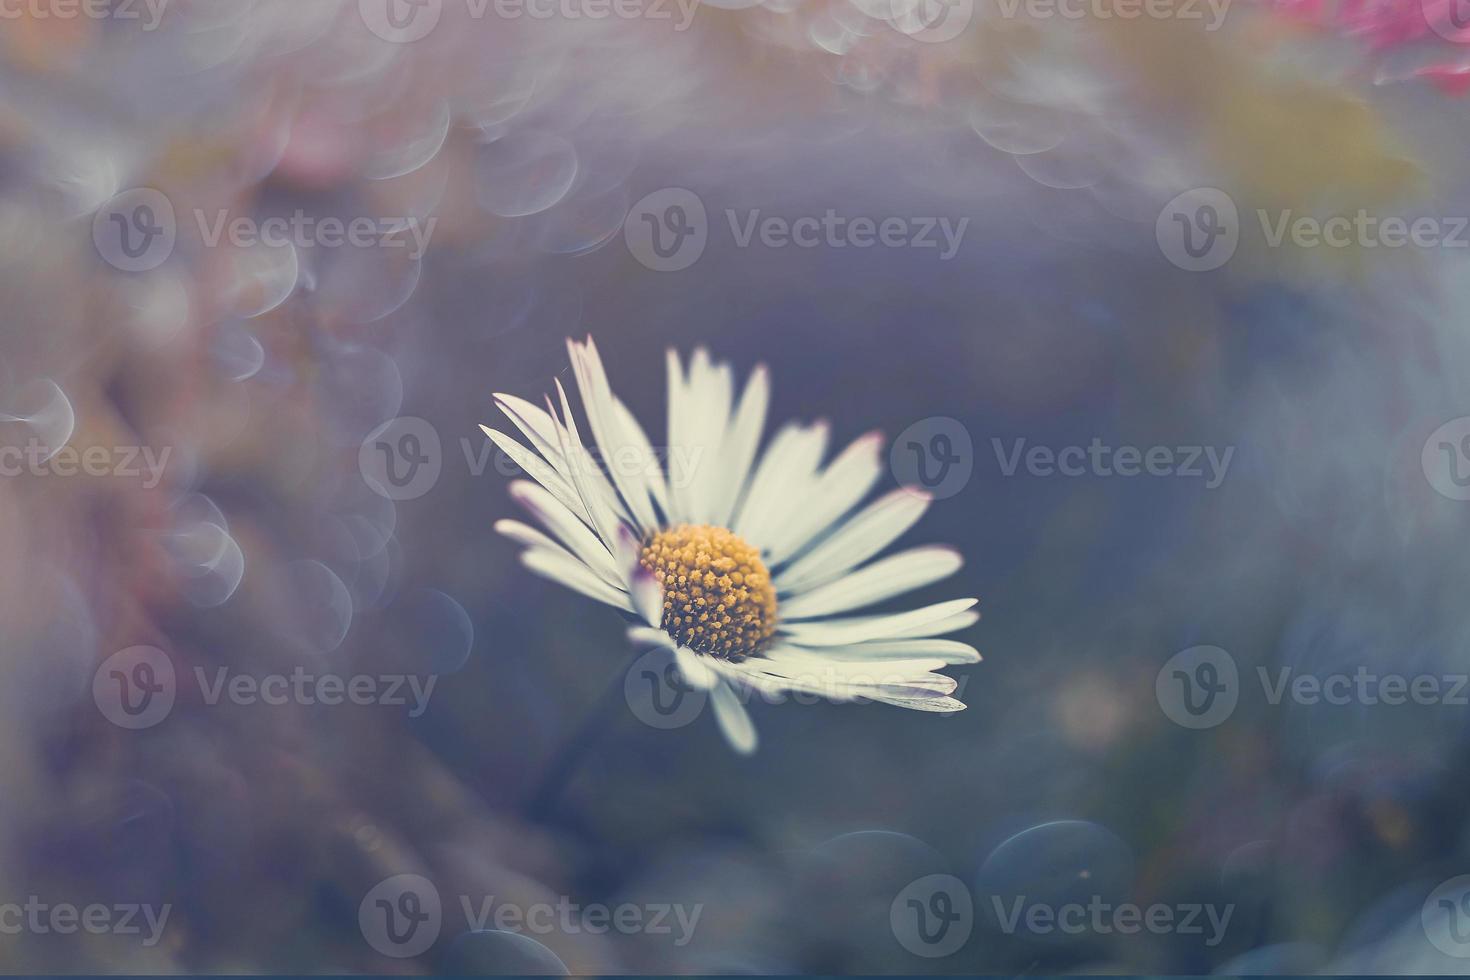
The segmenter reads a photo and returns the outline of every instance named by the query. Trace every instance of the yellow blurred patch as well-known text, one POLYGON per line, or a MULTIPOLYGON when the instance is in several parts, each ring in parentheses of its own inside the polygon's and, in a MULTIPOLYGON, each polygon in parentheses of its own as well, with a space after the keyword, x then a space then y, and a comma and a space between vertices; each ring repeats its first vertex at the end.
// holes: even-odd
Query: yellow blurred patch
POLYGON ((0 53, 13 63, 29 71, 46 71, 70 65, 89 47, 95 38, 97 23, 83 16, 64 18, 56 16, 39 16, 26 5, 22 5, 0 24, 0 53))

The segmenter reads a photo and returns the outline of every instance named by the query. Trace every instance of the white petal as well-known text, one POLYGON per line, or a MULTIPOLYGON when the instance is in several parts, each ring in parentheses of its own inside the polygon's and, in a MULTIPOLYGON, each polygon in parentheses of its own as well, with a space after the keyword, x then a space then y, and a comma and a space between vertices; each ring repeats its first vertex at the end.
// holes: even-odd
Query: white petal
POLYGON ((875 701, 907 709, 943 713, 957 712, 965 709, 967 705, 951 697, 912 698, 878 695, 865 695, 875 701))
POLYGON ((862 436, 847 447, 817 478, 807 497, 792 503, 778 528, 772 530, 768 541, 769 559, 773 565, 785 562, 860 503, 873 487, 883 469, 881 453, 883 442, 881 434, 874 432, 862 436))
POLYGON ((516 480, 509 485, 510 495, 533 513, 560 542, 579 560, 610 585, 622 589, 627 584, 613 557, 603 542, 583 523, 544 489, 528 481, 516 480))
POLYGON ((533 571, 592 598, 628 612, 633 612, 631 601, 628 596, 599 579, 584 565, 562 552, 555 552, 538 549, 532 549, 522 553, 522 562, 533 571))
POLYGON ((791 693, 812 695, 836 703, 848 702, 859 698, 919 700, 944 697, 957 687, 957 681, 940 675, 907 671, 902 674, 876 671, 869 667, 866 673, 843 674, 825 664, 798 665, 765 658, 751 658, 737 664, 721 661, 713 662, 716 669, 734 682, 772 696, 791 693))
POLYGON ((676 648, 675 659, 684 680, 693 688, 699 690, 709 690, 718 683, 719 677, 708 665, 705 658, 701 657, 688 647, 680 646, 676 648))
POLYGON ((815 587, 834 580, 852 568, 881 551, 916 523, 929 505, 930 498, 908 489, 899 489, 879 499, 841 526, 827 538, 776 576, 775 583, 780 592, 787 594, 815 587))
POLYGON ((692 358, 685 402, 691 411, 692 417, 687 429, 688 442, 684 444, 689 451, 700 453, 700 458, 694 466, 685 497, 692 523, 711 524, 721 491, 721 479, 724 472, 724 441, 729 422, 733 392, 733 379, 729 366, 712 364, 707 349, 697 348, 692 358))
POLYGON ((957 616, 972 607, 979 600, 968 598, 948 601, 896 614, 843 618, 782 625, 781 629, 795 644, 815 647, 846 646, 872 640, 896 638, 924 634, 908 632, 913 630, 921 631, 957 616))
POLYGON ((493 396, 499 407, 531 444, 532 448, 551 464, 567 483, 571 483, 570 474, 563 456, 556 424, 546 411, 523 399, 504 393, 497 393, 493 396))
POLYGON ((669 496, 662 465, 648 438, 631 411, 619 400, 614 398, 613 409, 620 422, 622 432, 632 446, 636 448, 640 458, 648 461, 647 469, 643 476, 652 499, 666 517, 669 512, 669 496))
POLYGON ((570 555, 563 546, 542 532, 524 523, 509 519, 499 519, 493 525, 493 530, 523 545, 553 551, 562 551, 570 555))
POLYGON ((583 521, 589 520, 582 502, 574 487, 558 473, 555 468, 507 435, 481 424, 482 431, 525 472, 533 478, 555 498, 583 521))
POLYGON ((978 611, 964 611, 943 619, 909 627, 892 634, 887 639, 902 639, 936 637, 966 629, 978 622, 980 615, 978 611))
POLYGON ((962 557, 953 549, 941 546, 924 546, 890 556, 828 584, 798 595, 781 603, 781 614, 784 619, 803 619, 857 609, 933 583, 954 574, 962 565, 962 557))
POLYGON ((748 755, 755 751, 758 741, 756 733, 748 713, 728 683, 717 683, 711 692, 710 697, 718 726, 732 749, 741 754, 748 755))
POLYGON ((647 645, 655 647, 672 649, 678 646, 667 633, 660 629, 635 625, 627 628, 626 633, 629 640, 636 645, 647 645))
POLYGON ((772 670, 786 676, 796 676, 803 673, 824 676, 850 683, 878 684, 901 684, 921 679, 945 665, 944 661, 933 658, 904 658, 855 660, 829 657, 825 649, 812 649, 783 644, 769 651, 764 658, 772 670))
POLYGON ((553 416, 570 472, 571 479, 591 518, 592 526, 611 553, 618 545, 618 520, 626 517, 610 484, 585 449, 581 441, 564 388, 558 378, 556 385, 564 417, 559 420, 553 416))
POLYGON ((624 434, 604 369, 594 343, 589 336, 584 346, 568 339, 567 346, 593 437, 601 451, 601 457, 636 525, 644 532, 651 530, 656 524, 649 496, 648 486, 642 472, 643 467, 626 465, 629 452, 637 450, 636 443, 624 434))
POLYGON ((723 443, 720 464, 722 470, 715 489, 716 498, 711 513, 711 523, 729 527, 736 506, 750 477, 768 409, 770 392, 769 373, 765 365, 757 365, 748 382, 723 443))
POLYGON ((826 423, 820 422, 812 426, 788 425, 778 432, 760 460, 732 530, 751 544, 761 548, 795 502, 802 500, 811 483, 825 448, 829 430, 826 423))
POLYGON ((971 645, 951 640, 928 638, 875 641, 837 648, 817 648, 823 656, 833 659, 856 661, 919 658, 935 659, 945 664, 962 664, 979 662, 982 658, 977 650, 971 645))
MULTIPOLYGON (((692 453, 689 435, 693 412, 687 392, 678 353, 670 347, 666 352, 668 426, 667 431, 669 452, 692 453)), ((669 523, 686 523, 690 521, 689 493, 694 474, 677 474, 669 470, 669 523)))
POLYGON ((631 576, 631 594, 640 616, 651 627, 657 627, 663 619, 664 589, 652 572, 640 566, 636 566, 631 576))
POLYGON ((918 698, 948 695, 956 689, 958 682, 953 678, 932 672, 944 664, 937 660, 873 661, 859 662, 830 660, 815 652, 783 646, 772 650, 760 664, 760 668, 794 689, 820 691, 837 699, 848 700, 854 697, 884 696, 918 698))

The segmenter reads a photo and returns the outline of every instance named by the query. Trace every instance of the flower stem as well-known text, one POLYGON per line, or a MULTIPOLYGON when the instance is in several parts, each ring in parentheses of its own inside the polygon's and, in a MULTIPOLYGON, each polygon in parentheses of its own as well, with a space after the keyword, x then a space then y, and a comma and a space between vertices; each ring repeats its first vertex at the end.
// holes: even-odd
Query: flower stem
POLYGON ((603 737, 603 730, 612 720, 614 710, 623 696, 624 679, 628 668, 626 663, 615 672, 607 686, 574 732, 561 746, 552 759, 527 805, 527 814, 534 822, 545 822, 554 810, 562 795, 595 743, 603 737))

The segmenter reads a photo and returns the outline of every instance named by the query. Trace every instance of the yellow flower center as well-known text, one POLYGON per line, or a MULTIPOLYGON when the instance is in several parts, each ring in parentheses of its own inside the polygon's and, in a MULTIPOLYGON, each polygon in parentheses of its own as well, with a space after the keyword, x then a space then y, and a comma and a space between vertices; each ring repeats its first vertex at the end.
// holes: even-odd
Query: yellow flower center
POLYGON ((727 529, 705 525, 678 525, 656 533, 640 553, 640 564, 654 574, 665 590, 661 627, 678 643, 705 654, 735 661, 760 651, 776 630, 777 596, 768 571, 755 548, 727 529))

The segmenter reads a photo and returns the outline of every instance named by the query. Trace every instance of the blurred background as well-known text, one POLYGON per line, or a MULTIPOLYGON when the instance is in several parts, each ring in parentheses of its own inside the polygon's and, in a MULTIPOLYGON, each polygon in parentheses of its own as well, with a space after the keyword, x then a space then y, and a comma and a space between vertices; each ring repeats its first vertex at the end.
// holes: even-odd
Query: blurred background
POLYGON ((1467 720, 1470 444, 1466 19, 1445 0, 702 0, 6 0, 0 22, 0 967, 17 972, 1129 973, 1462 972, 1470 960, 1467 720), (980 595, 985 618, 963 636, 986 660, 953 670, 969 709, 951 718, 878 706, 754 704, 761 751, 736 757, 698 704, 673 720, 647 708, 615 613, 530 575, 491 523, 518 514, 505 490, 517 469, 479 434, 499 390, 537 401, 567 372, 565 338, 594 335, 616 389, 653 434, 663 432, 665 348, 772 368, 772 420, 829 418, 836 446, 876 428, 892 441, 893 483, 928 482, 938 500, 906 541, 956 544, 967 567, 920 598, 980 595), (595 734, 562 792, 532 805, 558 752, 590 713, 595 734))

